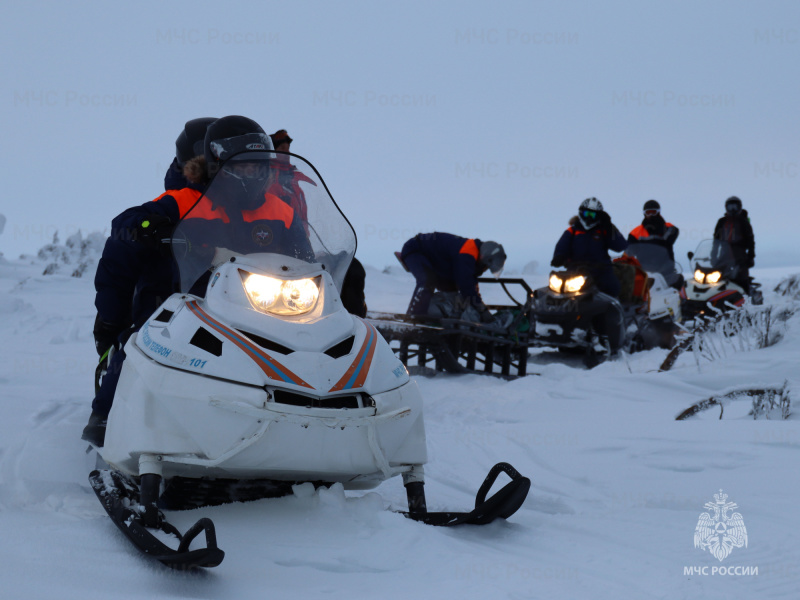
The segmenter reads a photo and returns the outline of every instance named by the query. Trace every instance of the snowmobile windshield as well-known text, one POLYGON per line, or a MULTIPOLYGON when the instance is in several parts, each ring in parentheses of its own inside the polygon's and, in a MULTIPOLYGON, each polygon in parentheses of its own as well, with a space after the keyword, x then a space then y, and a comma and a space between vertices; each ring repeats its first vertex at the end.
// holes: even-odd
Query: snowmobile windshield
POLYGON ((636 258, 639 262, 644 270, 651 273, 659 273, 663 275, 668 282, 674 276, 678 274, 675 263, 669 255, 667 248, 653 243, 640 242, 638 243, 630 243, 626 249, 625 254, 636 258))
POLYGON ((731 246, 727 241, 719 240, 704 240, 699 244, 693 257, 693 271, 698 269, 725 271, 735 266, 735 258, 731 246))
POLYGON ((354 230, 333 199, 317 170, 302 157, 287 152, 244 152, 227 159, 220 167, 202 196, 181 219, 173 235, 172 248, 180 276, 180 292, 205 293, 204 276, 221 261, 219 257, 244 256, 257 262, 266 256, 277 254, 324 266, 340 290, 346 272, 356 250, 356 238, 354 230))

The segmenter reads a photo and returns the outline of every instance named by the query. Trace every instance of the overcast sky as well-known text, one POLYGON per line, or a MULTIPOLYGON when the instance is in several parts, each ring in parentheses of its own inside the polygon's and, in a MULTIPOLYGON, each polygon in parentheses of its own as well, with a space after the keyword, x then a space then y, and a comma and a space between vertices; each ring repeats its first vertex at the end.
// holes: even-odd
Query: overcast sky
POLYGON ((247 115, 271 132, 285 127, 295 140, 292 150, 314 163, 357 232, 361 259, 377 268, 393 263, 392 251, 417 232, 437 230, 500 241, 507 247, 510 267, 549 262, 553 247, 583 198, 596 195, 625 234, 640 221, 643 201, 657 198, 667 219, 679 227, 678 258, 711 234, 728 195, 739 195, 750 213, 757 244, 757 266, 800 265, 797 240, 800 124, 800 1, 645 1, 405 2, 301 1, 275 2, 6 2, 0 27, 2 52, 2 170, 4 182, 0 211, 7 218, 0 249, 8 257, 37 250, 58 230, 63 235, 106 229, 116 213, 159 196, 177 136, 186 120, 202 116, 247 115))

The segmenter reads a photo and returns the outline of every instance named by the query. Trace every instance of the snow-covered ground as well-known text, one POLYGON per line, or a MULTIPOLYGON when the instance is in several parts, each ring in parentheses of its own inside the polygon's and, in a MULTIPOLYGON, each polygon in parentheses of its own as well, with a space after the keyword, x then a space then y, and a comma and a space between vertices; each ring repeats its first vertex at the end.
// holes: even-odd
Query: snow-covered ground
MULTIPOLYGON (((0 552, 3 598, 57 598, 61 600, 100 598, 508 598, 677 599, 797 598, 800 590, 800 546, 797 542, 800 452, 800 405, 788 420, 752 420, 749 400, 731 401, 720 421, 718 407, 684 422, 674 417, 696 401, 736 389, 787 384, 800 404, 800 315, 791 318, 783 341, 760 351, 729 345, 726 356, 697 364, 689 352, 669 372, 656 372, 667 351, 653 350, 589 370, 546 351, 532 356, 528 377, 511 381, 472 375, 417 378, 425 399, 429 455, 426 490, 430 509, 468 509, 487 470, 497 461, 508 461, 534 482, 527 502, 510 520, 481 527, 439 529, 412 522, 385 509, 405 507, 405 492, 398 478, 364 494, 299 487, 295 496, 172 514, 170 519, 183 530, 201 515, 213 518, 226 559, 218 568, 200 573, 176 573, 138 555, 106 516, 85 478, 94 460, 79 436, 89 414, 96 358, 91 333, 94 315, 91 259, 83 277, 72 277, 69 266, 42 275, 53 255, 21 260, 0 259, 0 552), (748 547, 737 548, 722 562, 693 545, 697 519, 721 488, 737 504, 747 529, 748 547)), ((403 311, 413 283, 406 273, 368 269, 367 298, 371 310, 403 311)), ((754 271, 764 284, 766 303, 789 303, 771 290, 797 268, 754 271)), ((528 276, 536 286, 545 281, 542 273, 528 276)), ((87 258, 73 248, 72 261, 87 258)))

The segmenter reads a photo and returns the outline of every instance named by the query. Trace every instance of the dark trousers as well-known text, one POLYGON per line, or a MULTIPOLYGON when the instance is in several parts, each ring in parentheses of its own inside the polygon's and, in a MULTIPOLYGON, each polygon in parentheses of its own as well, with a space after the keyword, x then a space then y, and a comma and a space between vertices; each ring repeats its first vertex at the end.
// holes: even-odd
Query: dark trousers
POLYGON ((407 255, 403 256, 404 263, 408 269, 414 276, 416 280, 416 286, 406 313, 412 315, 424 315, 428 314, 430 303, 437 286, 438 279, 435 274, 431 264, 423 254, 418 252, 414 252, 407 255))
POLYGON ((100 388, 92 403, 92 412, 105 416, 109 414, 113 401, 124 361, 126 357, 123 346, 112 355, 106 373, 103 377, 100 388))
POLYGON ((614 298, 618 298, 621 290, 621 285, 619 280, 614 273, 612 265, 609 264, 607 268, 604 267, 592 269, 591 274, 594 279, 597 286, 600 291, 614 298))
POLYGON ((601 301, 606 303, 606 310, 595 318, 594 324, 599 332, 608 338, 610 349, 614 353, 621 348, 625 335, 624 317, 622 308, 616 299, 599 293, 596 298, 601 301))
POLYGON ((749 294, 751 281, 749 274, 749 269, 746 265, 748 263, 742 263, 737 265, 736 271, 731 280, 736 284, 743 288, 745 294, 749 294))

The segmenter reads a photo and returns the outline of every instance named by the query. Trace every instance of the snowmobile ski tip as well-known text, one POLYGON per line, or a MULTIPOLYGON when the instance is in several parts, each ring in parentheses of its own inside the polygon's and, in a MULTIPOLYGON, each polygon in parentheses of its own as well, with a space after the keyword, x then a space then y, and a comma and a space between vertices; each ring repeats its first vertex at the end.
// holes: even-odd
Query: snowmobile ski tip
POLYGON ((486 525, 499 518, 506 519, 512 515, 521 507, 527 496, 531 485, 530 479, 521 475, 515 468, 508 463, 502 462, 495 465, 490 471, 476 495, 475 508, 469 512, 416 512, 400 511, 408 518, 433 526, 453 526, 465 524, 476 525, 486 525), (501 472, 507 473, 512 480, 487 500, 486 495, 501 472))
POLYGON ((217 547, 215 528, 213 522, 207 518, 201 518, 182 535, 174 526, 162 518, 157 529, 167 534, 172 535, 179 541, 178 549, 171 548, 154 536, 150 529, 144 526, 142 514, 133 509, 139 505, 138 492, 134 485, 124 479, 120 473, 113 471, 95 471, 90 474, 89 479, 93 489, 112 521, 133 544, 138 550, 171 568, 185 570, 201 567, 214 567, 220 564, 224 557, 224 552, 217 547), (206 535, 206 548, 189 550, 190 543, 202 532, 206 535))

